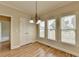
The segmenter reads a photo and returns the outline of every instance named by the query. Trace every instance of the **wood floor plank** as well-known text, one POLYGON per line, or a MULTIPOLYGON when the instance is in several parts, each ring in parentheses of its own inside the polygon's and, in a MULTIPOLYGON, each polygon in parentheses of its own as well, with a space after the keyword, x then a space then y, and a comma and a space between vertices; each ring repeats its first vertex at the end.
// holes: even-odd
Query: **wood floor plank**
POLYGON ((15 49, 11 50, 6 48, 1 50, 0 51, 0 57, 71 57, 71 54, 66 53, 57 49, 49 47, 43 44, 41 44, 37 42, 30 44, 22 46, 22 47, 15 49))

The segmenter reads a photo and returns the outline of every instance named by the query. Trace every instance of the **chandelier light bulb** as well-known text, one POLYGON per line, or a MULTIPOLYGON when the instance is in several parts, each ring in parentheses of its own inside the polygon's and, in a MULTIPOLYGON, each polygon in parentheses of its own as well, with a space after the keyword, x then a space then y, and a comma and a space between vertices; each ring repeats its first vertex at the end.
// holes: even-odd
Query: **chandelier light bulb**
POLYGON ((36 24, 40 24, 41 20, 38 20, 36 23, 36 24))
POLYGON ((34 21, 32 20, 29 21, 30 23, 34 23, 34 21))

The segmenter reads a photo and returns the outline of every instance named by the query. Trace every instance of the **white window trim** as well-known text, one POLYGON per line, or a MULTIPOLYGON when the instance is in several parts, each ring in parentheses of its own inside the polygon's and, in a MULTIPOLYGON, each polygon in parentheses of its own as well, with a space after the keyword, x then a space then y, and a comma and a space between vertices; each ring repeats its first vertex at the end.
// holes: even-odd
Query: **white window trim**
MULTIPOLYGON (((77 41, 77 31, 76 33, 77 29, 77 15, 75 14, 70 14, 62 16, 61 15, 60 22, 60 42, 66 44, 73 45, 71 46, 76 46, 77 44, 76 39, 77 41), (62 42, 61 35, 62 35, 61 32, 62 31, 61 26, 61 19, 62 17, 71 16, 71 15, 75 15, 76 17, 76 25, 75 29, 67 29, 68 30, 74 30, 75 32, 75 44, 68 43, 66 42, 62 42)), ((65 30, 66 30, 66 29, 65 29, 65 30)))
MULTIPOLYGON (((56 28, 54 29, 55 31, 55 39, 49 39, 47 35, 47 38, 48 40, 57 41, 56 38, 56 28)), ((55 27, 56 25, 56 19, 54 18, 47 20, 47 32, 48 30, 48 21, 51 20, 55 20, 55 27)), ((47 33, 48 35, 48 32, 47 33)), ((53 33, 52 32, 52 34, 53 34, 53 33)))

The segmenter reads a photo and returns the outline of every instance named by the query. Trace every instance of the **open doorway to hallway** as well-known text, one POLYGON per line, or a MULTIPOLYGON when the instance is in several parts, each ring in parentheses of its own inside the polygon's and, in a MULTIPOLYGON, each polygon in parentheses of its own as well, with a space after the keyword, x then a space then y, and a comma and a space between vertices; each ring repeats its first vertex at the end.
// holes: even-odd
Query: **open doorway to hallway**
POLYGON ((9 50, 10 50, 10 39, 11 27, 11 17, 3 16, 0 15, 0 51, 9 50))

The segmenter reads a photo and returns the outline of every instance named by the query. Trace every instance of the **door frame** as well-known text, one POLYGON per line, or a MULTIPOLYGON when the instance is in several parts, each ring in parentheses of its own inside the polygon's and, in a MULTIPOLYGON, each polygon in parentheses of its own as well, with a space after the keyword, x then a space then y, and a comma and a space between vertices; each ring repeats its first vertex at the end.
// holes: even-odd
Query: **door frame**
MULTIPOLYGON (((0 16, 1 17, 5 17, 10 19, 7 21, 10 21, 10 28, 9 39, 10 45, 9 49, 11 50, 11 19, 12 17, 11 16, 1 15, 0 16)), ((4 21, 6 21, 5 19, 4 21)))

